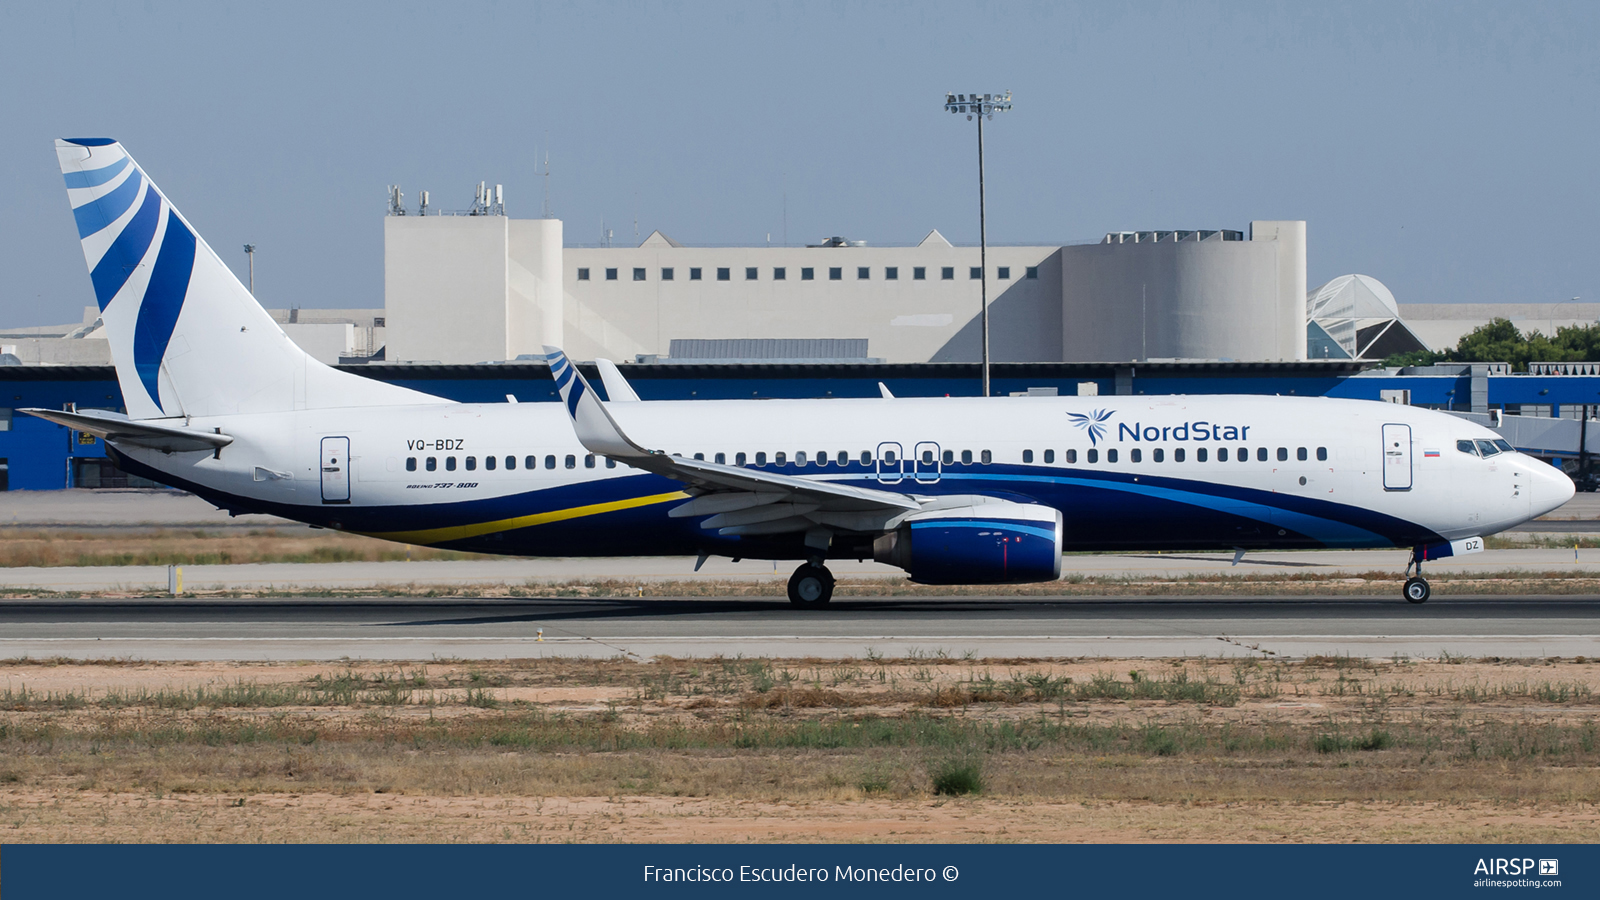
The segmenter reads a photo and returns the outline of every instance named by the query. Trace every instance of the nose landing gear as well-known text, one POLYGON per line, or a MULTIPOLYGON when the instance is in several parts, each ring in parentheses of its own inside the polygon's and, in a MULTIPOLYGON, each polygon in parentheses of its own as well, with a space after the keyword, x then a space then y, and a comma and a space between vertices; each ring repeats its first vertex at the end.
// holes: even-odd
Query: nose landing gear
POLYGON ((1422 546, 1413 549, 1412 557, 1406 568, 1407 577, 1403 590, 1403 597, 1412 604, 1423 604, 1431 597, 1431 589, 1427 581, 1422 576, 1422 546), (1413 566, 1416 574, 1412 576, 1413 566))
POLYGON ((788 594, 791 604, 801 608, 821 608, 829 602, 834 588, 835 580, 831 572, 819 562, 812 561, 799 567, 793 574, 788 583, 788 594))

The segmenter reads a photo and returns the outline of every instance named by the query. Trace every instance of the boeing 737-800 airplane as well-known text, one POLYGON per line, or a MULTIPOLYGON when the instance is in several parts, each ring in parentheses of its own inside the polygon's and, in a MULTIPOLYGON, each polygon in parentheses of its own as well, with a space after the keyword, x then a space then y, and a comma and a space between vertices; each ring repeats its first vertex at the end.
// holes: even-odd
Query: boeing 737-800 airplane
POLYGON ((788 585, 794 604, 824 605, 832 593, 829 558, 871 558, 903 568, 918 583, 983 584, 1055 580, 1065 551, 1409 547, 1417 574, 1405 583, 1407 600, 1426 601, 1423 560, 1480 550, 1482 538, 1562 506, 1575 490, 1561 471, 1515 451, 1492 431, 1443 413, 1378 402, 1247 396, 878 399, 640 402, 613 364, 598 360, 605 401, 558 349, 545 348, 563 403, 460 404, 324 366, 293 344, 121 146, 110 139, 57 140, 57 153, 128 411, 24 411, 102 438, 123 470, 187 490, 233 512, 265 512, 324 527, 411 543, 500 554, 540 556, 692 555, 803 561, 788 585))

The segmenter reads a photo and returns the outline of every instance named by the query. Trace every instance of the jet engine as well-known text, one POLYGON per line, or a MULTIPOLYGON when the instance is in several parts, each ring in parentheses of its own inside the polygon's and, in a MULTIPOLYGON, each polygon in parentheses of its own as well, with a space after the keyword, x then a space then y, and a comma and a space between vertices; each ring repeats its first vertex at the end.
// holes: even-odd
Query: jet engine
POLYGON ((1050 507, 1006 501, 993 501, 969 506, 929 510, 911 515, 894 530, 874 541, 874 560, 904 568, 915 582, 926 584, 990 584, 1056 581, 1061 575, 1064 520, 1060 511, 1050 507))

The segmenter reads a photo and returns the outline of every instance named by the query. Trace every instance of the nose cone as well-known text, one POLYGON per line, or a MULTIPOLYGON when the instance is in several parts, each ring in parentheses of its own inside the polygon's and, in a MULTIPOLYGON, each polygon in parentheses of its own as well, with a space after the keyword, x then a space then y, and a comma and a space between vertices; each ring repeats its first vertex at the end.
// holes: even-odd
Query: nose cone
POLYGON ((1530 511, 1534 517, 1544 515, 1563 506, 1575 496, 1575 486, 1572 480, 1559 469, 1552 465, 1536 463, 1532 467, 1530 482, 1530 511))

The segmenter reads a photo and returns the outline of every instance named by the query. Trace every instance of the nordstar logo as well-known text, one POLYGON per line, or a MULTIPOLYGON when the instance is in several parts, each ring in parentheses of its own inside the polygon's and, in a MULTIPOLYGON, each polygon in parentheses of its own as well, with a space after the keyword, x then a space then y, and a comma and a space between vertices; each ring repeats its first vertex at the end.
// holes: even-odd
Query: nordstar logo
POLYGON ((1104 436, 1106 429, 1105 422, 1114 415, 1114 410, 1098 409, 1086 414, 1078 413, 1069 413, 1069 418, 1075 426, 1087 430, 1092 445, 1097 445, 1099 439, 1104 436))

